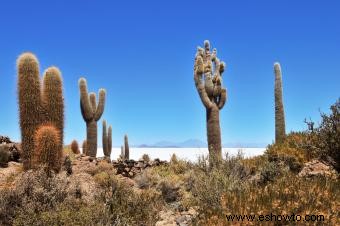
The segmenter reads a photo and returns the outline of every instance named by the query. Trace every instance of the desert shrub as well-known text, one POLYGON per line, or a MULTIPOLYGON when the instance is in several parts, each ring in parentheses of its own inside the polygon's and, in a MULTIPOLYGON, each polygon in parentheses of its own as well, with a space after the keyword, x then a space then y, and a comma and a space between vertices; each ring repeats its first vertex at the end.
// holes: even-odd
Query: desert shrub
POLYGON ((317 155, 311 152, 310 149, 306 148, 308 143, 308 135, 304 132, 292 132, 286 136, 285 140, 281 143, 275 143, 271 145, 268 145, 267 150, 266 148, 265 154, 269 161, 276 162, 281 162, 288 166, 293 172, 299 172, 301 169, 304 163, 309 161, 317 155))
POLYGON ((159 176, 153 173, 151 168, 144 170, 134 178, 134 179, 137 184, 139 188, 143 189, 147 189, 153 187, 157 185, 158 181, 160 178, 159 176))
POLYGON ((260 173, 259 171, 260 177, 260 181, 257 181, 261 184, 267 184, 268 182, 272 182, 281 174, 280 167, 274 162, 270 162, 266 161, 266 162, 260 169, 260 173))
POLYGON ((170 203, 170 202, 174 202, 180 199, 180 195, 179 191, 180 187, 177 181, 175 180, 164 179, 157 185, 159 191, 160 189, 163 198, 165 202, 170 203))
POLYGON ((148 154, 143 154, 141 159, 145 162, 148 162, 146 163, 150 162, 150 158, 148 154))
POLYGON ((330 158, 332 165, 336 168, 339 173, 340 171, 340 99, 338 99, 335 104, 330 107, 331 113, 328 115, 324 113, 321 113, 322 120, 320 125, 315 129, 310 127, 308 133, 311 138, 311 146, 315 148, 317 153, 321 158, 326 159, 330 158))
POLYGON ((0 167, 8 167, 9 155, 8 151, 6 150, 5 146, 0 144, 0 167))
POLYGON ((115 170, 112 164, 111 164, 106 161, 99 161, 97 165, 94 167, 89 167, 89 168, 85 170, 85 172, 93 176, 99 173, 106 172, 109 174, 115 174, 115 170))
POLYGON ((68 154, 65 158, 64 163, 63 165, 66 172, 68 176, 72 174, 73 173, 72 166, 72 162, 68 154))
POLYGON ((62 175, 46 174, 45 170, 40 169, 34 172, 30 171, 25 172, 18 180, 15 187, 10 191, 2 190, 0 195, 1 199, 0 204, 0 212, 5 214, 0 217, 0 225, 5 224, 11 224, 15 217, 19 212, 27 217, 31 216, 28 211, 37 213, 54 209, 56 205, 63 202, 67 196, 66 185, 67 187, 67 180, 62 175))
POLYGON ((74 154, 79 154, 80 152, 79 146, 77 141, 75 140, 74 139, 71 143, 71 149, 74 154))
POLYGON ((122 225, 154 225, 157 220, 157 214, 163 203, 161 199, 160 194, 153 189, 148 189, 142 190, 138 193, 134 192, 132 188, 117 180, 112 183, 111 190, 111 195, 106 202, 112 223, 119 221, 126 223, 122 225))

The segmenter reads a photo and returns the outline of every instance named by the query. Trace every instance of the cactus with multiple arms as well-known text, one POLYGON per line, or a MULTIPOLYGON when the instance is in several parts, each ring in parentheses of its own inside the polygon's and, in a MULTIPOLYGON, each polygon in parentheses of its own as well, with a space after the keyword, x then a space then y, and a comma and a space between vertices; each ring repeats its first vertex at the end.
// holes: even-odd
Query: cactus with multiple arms
POLYGON ((219 118, 219 112, 224 106, 226 102, 227 97, 227 93, 226 88, 222 88, 222 74, 225 68, 225 63, 220 61, 217 56, 217 52, 215 48, 211 54, 210 49, 210 43, 206 40, 204 43, 204 48, 198 47, 195 59, 194 70, 194 77, 195 85, 201 100, 205 108, 206 108, 207 132, 209 155, 211 160, 217 160, 221 158, 222 153, 221 134, 219 118))
POLYGON ((41 91, 40 73, 39 70, 39 62, 35 55, 31 53, 24 53, 17 59, 18 83, 19 115, 20 120, 21 136, 23 155, 23 165, 25 170, 31 169, 32 156, 35 149, 34 140, 34 135, 39 126, 45 123, 49 123, 57 128, 59 133, 59 145, 62 146, 63 142, 64 110, 64 104, 62 88, 62 78, 59 69, 55 67, 50 67, 45 71, 43 79, 43 86, 41 91))
POLYGON ((80 98, 80 103, 81 111, 83 118, 86 123, 87 129, 87 145, 86 154, 92 157, 96 157, 97 151, 97 122, 102 115, 104 110, 106 92, 103 88, 99 90, 99 100, 97 105, 96 101, 96 97, 95 93, 88 94, 87 86, 86 81, 83 77, 79 80, 80 98))
POLYGON ((110 157, 112 149, 112 128, 110 125, 107 131, 106 122, 107 121, 103 120, 103 131, 102 138, 103 148, 104 156, 110 159, 110 157))
POLYGON ((275 81, 274 96, 275 94, 275 142, 280 143, 284 140, 286 135, 285 128, 285 119, 283 102, 282 95, 283 91, 282 90, 282 77, 281 68, 279 63, 275 63, 274 65, 275 81))

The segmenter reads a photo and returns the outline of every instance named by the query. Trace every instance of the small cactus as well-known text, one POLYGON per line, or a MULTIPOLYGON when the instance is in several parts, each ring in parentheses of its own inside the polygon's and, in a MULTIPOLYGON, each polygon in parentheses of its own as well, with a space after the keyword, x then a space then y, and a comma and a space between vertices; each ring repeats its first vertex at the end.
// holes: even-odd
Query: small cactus
POLYGON ((71 149, 74 154, 79 154, 80 152, 78 142, 75 140, 73 140, 71 144, 71 149))
POLYGON ((46 166, 48 171, 52 171, 59 172, 61 167, 62 161, 61 163, 62 155, 62 147, 60 144, 60 137, 59 130, 52 125, 43 125, 38 128, 35 134, 34 139, 35 146, 35 150, 33 158, 33 166, 35 167, 42 164, 46 166))
POLYGON ((124 158, 127 160, 131 159, 129 157, 129 148, 128 137, 126 134, 124 137, 124 158))
POLYGON ((104 156, 110 159, 112 148, 112 128, 110 125, 107 131, 106 121, 104 119, 103 122, 103 131, 102 138, 103 148, 104 156))
POLYGON ((123 144, 121 147, 121 152, 120 157, 123 161, 125 158, 125 152, 123 144))
POLYGON ((96 157, 97 151, 97 122, 102 115, 104 110, 106 92, 103 88, 99 90, 99 101, 97 106, 96 99, 96 93, 88 93, 86 80, 83 78, 79 78, 80 99, 80 103, 81 111, 83 118, 86 123, 87 129, 87 155, 92 157, 96 157))
POLYGON ((283 102, 282 95, 283 91, 282 90, 282 77, 281 68, 279 63, 275 63, 274 65, 275 81, 275 86, 274 90, 275 96, 275 139, 276 143, 282 143, 284 140, 286 135, 285 128, 285 118, 283 102))

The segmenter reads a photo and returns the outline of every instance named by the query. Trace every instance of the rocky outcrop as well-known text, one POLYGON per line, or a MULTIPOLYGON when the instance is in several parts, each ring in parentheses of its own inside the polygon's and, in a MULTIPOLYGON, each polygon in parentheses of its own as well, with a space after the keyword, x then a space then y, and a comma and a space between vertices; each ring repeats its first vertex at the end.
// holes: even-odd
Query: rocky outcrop
POLYGON ((326 163, 319 160, 313 160, 313 161, 305 163, 303 168, 299 174, 300 177, 307 177, 324 176, 332 178, 337 178, 337 176, 338 176, 336 171, 333 167, 326 163))
POLYGON ((158 159, 156 159, 154 160, 149 162, 142 160, 134 161, 136 160, 122 160, 112 161, 113 166, 116 170, 118 175, 119 174, 122 175, 122 176, 132 178, 143 171, 145 169, 149 167, 159 166, 160 165, 165 165, 169 163, 166 161, 162 161, 158 159))
POLYGON ((164 211, 160 211, 159 215, 160 219, 161 220, 157 221, 155 225, 158 226, 178 226, 176 225, 183 226, 187 226, 192 225, 193 222, 192 221, 198 216, 198 212, 193 208, 191 207, 188 211, 176 212, 175 212, 171 210, 164 211))
POLYGON ((4 167, 7 167, 8 164, 7 163, 11 161, 18 162, 20 162, 21 147, 20 144, 16 143, 11 141, 9 137, 5 136, 0 136, 0 151, 2 156, 0 158, 1 158, 1 162, 4 164, 0 164, 4 167), (3 155, 6 155, 6 158, 4 158, 3 159, 3 155), (3 163, 4 159, 6 159, 6 162, 4 162, 3 163))

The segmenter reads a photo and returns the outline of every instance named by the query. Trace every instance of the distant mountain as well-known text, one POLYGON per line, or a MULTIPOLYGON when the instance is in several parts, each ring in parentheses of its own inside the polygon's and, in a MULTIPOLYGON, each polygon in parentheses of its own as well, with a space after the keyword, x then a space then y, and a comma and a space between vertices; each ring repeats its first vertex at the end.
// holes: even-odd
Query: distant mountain
POLYGON ((232 143, 227 143, 223 144, 223 147, 230 148, 263 148, 267 146, 269 144, 265 143, 250 143, 234 142, 230 142, 232 143))

